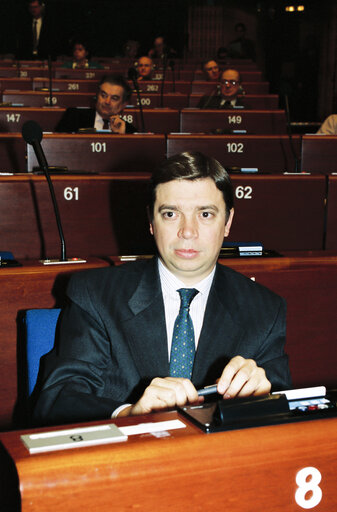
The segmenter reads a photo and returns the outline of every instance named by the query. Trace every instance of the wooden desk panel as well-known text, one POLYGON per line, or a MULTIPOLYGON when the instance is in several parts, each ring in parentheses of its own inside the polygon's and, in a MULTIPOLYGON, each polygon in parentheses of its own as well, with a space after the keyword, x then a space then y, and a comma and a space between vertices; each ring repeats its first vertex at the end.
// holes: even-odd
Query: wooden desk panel
POLYGON ((107 266, 108 264, 101 260, 90 258, 86 264, 58 265, 44 266, 37 262, 24 263, 23 267, 9 268, 0 268, 0 366, 1 370, 0 389, 0 430, 11 429, 14 406, 18 398, 17 392, 19 380, 19 387, 23 388, 23 363, 19 361, 23 350, 22 343, 23 339, 19 321, 17 324, 18 315, 21 310, 33 308, 50 308, 64 305, 65 299, 65 291, 70 275, 75 272, 91 268, 107 266), (21 335, 18 339, 18 330, 21 335), (21 370, 18 375, 18 366, 21 370))
POLYGON ((258 110, 233 109, 229 110, 215 110, 185 109, 181 111, 181 133, 211 132, 217 129, 234 130, 246 130, 248 134, 286 134, 286 123, 285 112, 281 110, 272 110, 268 111, 258 110))
POLYGON ((14 67, 0 68, 0 77, 7 78, 13 77, 22 78, 44 77, 48 77, 49 75, 48 67, 46 66, 37 67, 25 66, 20 67, 16 66, 14 67))
MULTIPOLYGON (((22 127, 25 122, 29 120, 36 121, 41 127, 43 131, 53 131, 63 115, 66 109, 56 108, 51 108, 47 107, 43 108, 17 107, 2 107, 0 110, 0 132, 16 132, 21 133, 22 127)), ((24 171, 26 167, 26 164, 19 170, 24 171)))
MULTIPOLYGON (((163 107, 176 109, 180 109, 188 107, 189 100, 188 94, 182 94, 178 92, 176 93, 167 93, 163 94, 163 107)), ((161 95, 157 93, 152 94, 143 92, 141 95, 141 101, 143 108, 156 108, 161 107, 161 95)), ((130 103, 134 105, 138 105, 138 100, 137 96, 134 92, 131 98, 130 103)))
MULTIPOLYGON (((246 94, 269 94, 269 82, 243 82, 242 87, 246 94)), ((216 88, 217 84, 213 82, 201 81, 192 81, 192 87, 191 94, 211 94, 216 88)))
MULTIPOLYGON (((41 454, 29 455, 20 440, 21 431, 1 434, 1 440, 10 458, 3 453, 1 468, 9 487, 15 490, 14 496, 20 492, 22 512, 61 509, 65 512, 89 510, 111 511, 112 503, 121 512, 135 509, 160 512, 187 510, 210 512, 229 509, 234 512, 256 512, 267 507, 269 512, 296 512, 303 509, 298 505, 299 494, 304 494, 296 479, 299 472, 305 468, 314 468, 321 478, 317 485, 312 484, 314 496, 321 491, 323 497, 314 510, 319 512, 336 510, 337 502, 335 487, 336 457, 337 450, 336 419, 330 419, 231 431, 207 435, 200 432, 175 412, 137 417, 136 423, 174 419, 183 420, 187 427, 183 429, 171 430, 165 438, 157 439, 149 434, 131 437, 125 442, 88 448, 81 448, 41 454), (18 472, 10 478, 13 468, 18 472)), ((131 424, 127 418, 114 421, 119 426, 131 424)))
POLYGON ((302 170, 305 172, 337 172, 337 140, 336 136, 318 135, 304 135, 302 138, 302 170))
MULTIPOLYGON (((167 153, 168 157, 186 150, 200 151, 215 158, 225 167, 245 167, 252 168, 256 167, 261 172, 295 172, 295 159, 293 154, 288 136, 284 135, 263 135, 258 136, 246 135, 182 135, 169 135, 167 139, 167 153)), ((297 155, 300 154, 300 148, 301 140, 300 136, 293 136, 293 144, 297 155)))
MULTIPOLYGON (((178 110, 167 108, 161 108, 153 109, 147 108, 143 110, 143 115, 145 127, 145 132, 150 132, 162 134, 165 134, 173 132, 179 132, 180 126, 180 111, 178 110)), ((133 109, 127 108, 124 109, 123 118, 135 126, 139 132, 142 132, 142 127, 140 111, 139 109, 133 109)))
MULTIPOLYGON (((97 90, 99 81, 97 80, 89 80, 79 79, 75 80, 67 79, 52 79, 52 86, 53 90, 57 91, 78 92, 90 93, 95 94, 97 90)), ((49 90, 49 78, 33 78, 32 90, 38 90, 42 88, 49 90)))
MULTIPOLYGON (((171 81, 165 81, 164 86, 164 93, 171 93, 190 94, 191 88, 191 82, 189 81, 176 80, 175 82, 171 81)), ((141 94, 158 93, 160 94, 162 89, 162 80, 153 80, 151 81, 141 81, 138 83, 141 94)), ((133 83, 129 81, 130 86, 134 89, 133 83)))
MULTIPOLYGON (((244 103, 246 108, 252 109, 269 110, 273 110, 278 109, 279 99, 278 95, 254 95, 248 94, 250 95, 240 96, 239 97, 244 103)), ((203 94, 192 94, 189 98, 189 107, 194 108, 198 107, 199 102, 203 96, 203 94)))
MULTIPOLYGON (((56 198, 58 204, 69 257, 101 256, 153 252, 152 238, 149 233, 146 210, 147 200, 147 180, 144 174, 124 179, 122 175, 90 176, 52 176, 56 198)), ((26 174, 26 176, 2 177, 0 181, 0 227, 2 248, 13 252, 17 259, 54 258, 60 257, 60 243, 49 191, 45 177, 26 174)))
POLYGON ((31 90, 32 88, 32 78, 26 78, 12 77, 8 78, 2 77, 0 79, 0 90, 2 91, 6 89, 13 90, 31 90))
MULTIPOLYGON (((12 91, 7 90, 3 91, 3 102, 10 102, 13 104, 29 107, 41 107, 50 106, 50 97, 48 91, 43 92, 37 91, 12 91)), ((52 105, 65 108, 70 107, 93 107, 95 103, 94 98, 94 93, 70 92, 53 92, 52 99, 52 105)))
MULTIPOLYGON (((42 141, 42 146, 45 152, 49 166, 65 166, 70 170, 77 170, 103 172, 120 171, 144 171, 149 172, 164 159, 166 151, 166 141, 163 135, 142 134, 122 135, 110 134, 106 135, 98 134, 82 134, 78 135, 70 134, 46 134, 42 141)), ((37 165, 37 161, 32 146, 28 145, 27 150, 27 168, 29 172, 37 165)))
MULTIPOLYGON (((88 80, 94 80, 98 81, 105 75, 109 74, 109 69, 69 69, 60 67, 60 68, 55 67, 54 70, 54 74, 55 78, 75 80, 77 79, 88 80)), ((42 76, 44 75, 39 75, 42 76)))
POLYGON ((232 179, 235 190, 235 216, 231 231, 229 240, 240 241, 260 241, 266 249, 273 249, 278 251, 301 250, 318 250, 323 249, 325 204, 325 176, 287 175, 267 175, 263 176, 233 175, 232 179))
POLYGON ((329 175, 329 189, 327 207, 327 221, 326 244, 326 249, 330 249, 332 250, 337 249, 337 177, 336 173, 329 175))
POLYGON ((17 133, 9 135, 0 133, 0 172, 20 172, 26 169, 26 144, 23 139, 21 135, 17 133))

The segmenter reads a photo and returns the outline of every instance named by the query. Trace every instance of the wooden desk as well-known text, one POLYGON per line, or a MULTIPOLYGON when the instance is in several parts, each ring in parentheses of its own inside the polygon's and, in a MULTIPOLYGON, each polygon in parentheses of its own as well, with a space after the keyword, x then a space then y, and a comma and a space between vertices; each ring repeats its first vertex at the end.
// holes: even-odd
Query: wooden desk
POLYGON ((13 66, 7 67, 0 68, 0 77, 8 78, 12 77, 23 78, 44 77, 48 77, 49 75, 48 67, 46 66, 35 67, 31 66, 13 66))
MULTIPOLYGON (((57 80, 57 78, 75 80, 79 79, 86 80, 94 80, 98 81, 105 75, 109 74, 109 70, 105 69, 70 69, 59 67, 60 68, 55 67, 54 70, 54 76, 57 80)), ((42 76, 44 75, 39 75, 42 76)))
MULTIPOLYGON (((273 95, 269 94, 263 95, 256 95, 248 94, 243 96, 239 96, 239 99, 243 101, 246 108, 252 109, 265 110, 274 110, 278 108, 279 103, 279 99, 278 95, 273 95)), ((199 102, 203 96, 203 94, 191 94, 189 97, 189 107, 194 108, 198 106, 199 102)))
MULTIPOLYGON (((45 134, 42 144, 49 166, 65 166, 70 170, 77 170, 103 172, 119 171, 143 171, 150 172, 164 159, 166 150, 166 143, 164 135, 142 134, 123 135, 109 134, 45 134)), ((27 168, 29 172, 38 164, 32 146, 27 145, 27 168)))
MULTIPOLYGON (((97 80, 73 79, 75 80, 67 79, 52 79, 52 86, 53 90, 57 91, 78 92, 90 93, 95 94, 97 90, 99 81, 97 80)), ((32 87, 33 90, 38 90, 42 88, 49 90, 49 78, 33 78, 33 82, 32 87)))
MULTIPOLYGON (((166 108, 147 108, 143 110, 143 115, 145 127, 145 132, 149 132, 161 134, 165 134, 173 132, 179 132, 180 126, 180 111, 176 109, 166 108)), ((139 132, 142 132, 142 127, 140 111, 139 109, 129 108, 125 108, 123 114, 123 118, 135 126, 139 132)))
MULTIPOLYGON (((246 94, 269 94, 269 82, 243 82, 242 87, 246 94)), ((192 94, 211 94, 216 88, 217 84, 213 82, 204 81, 193 81, 192 84, 192 91, 191 89, 192 94)))
MULTIPOLYGON (((139 173, 124 178, 123 174, 52 176, 55 192, 60 214, 69 257, 104 256, 138 252, 145 253, 153 251, 152 237, 149 232, 146 210, 147 200, 147 183, 149 174, 139 173)), ((0 177, 0 221, 1 245, 3 250, 7 249, 12 251, 16 258, 23 259, 56 258, 60 257, 60 243, 49 190, 44 176, 28 175, 0 177)))
MULTIPOLYGON (((2 96, 4 102, 9 102, 13 104, 29 107, 41 107, 50 106, 50 97, 48 91, 40 92, 42 91, 16 91, 4 90, 2 96)), ((52 106, 59 106, 64 108, 71 107, 93 107, 95 103, 94 98, 94 93, 82 92, 53 92, 52 99, 52 106)))
POLYGON ((0 88, 1 92, 6 89, 13 90, 31 90, 32 88, 32 78, 27 78, 11 77, 7 78, 5 77, 1 77, 0 80, 0 88))
POLYGON ((297 479, 309 468, 321 477, 316 485, 312 484, 314 494, 322 492, 322 499, 313 510, 320 512, 335 510, 337 505, 335 486, 337 443, 337 419, 328 419, 231 431, 206 435, 198 430, 175 412, 115 420, 120 427, 132 423, 180 419, 186 424, 186 428, 169 431, 165 437, 159 439, 150 434, 132 436, 125 442, 93 447, 30 455, 20 440, 21 431, 1 434, 1 440, 7 452, 2 451, 1 467, 4 478, 6 494, 0 498, 12 510, 48 512, 57 509, 66 512, 89 510, 110 511, 114 508, 121 512, 137 509, 152 512, 165 512, 182 510, 199 511, 230 510, 234 512, 254 512, 268 508, 268 512, 297 512, 303 509, 298 504, 300 494, 304 494, 303 486, 299 488, 297 479), (21 509, 14 508, 15 499, 21 499, 21 509), (10 498, 5 502, 6 495, 10 498))
MULTIPOLYGON (((161 105, 161 95, 157 92, 152 94, 152 93, 143 92, 141 95, 141 101, 143 108, 154 108, 162 106, 168 108, 180 109, 188 107, 189 99, 188 94, 183 94, 178 92, 174 93, 163 93, 163 105, 161 105)), ((131 98, 130 103, 134 105, 138 105, 138 100, 137 96, 134 92, 131 98)))
MULTIPOLYGON (((20 310, 35 308, 49 308, 64 305, 65 299, 65 289, 71 274, 85 269, 108 266, 106 262, 98 259, 90 258, 86 264, 58 265, 44 266, 36 261, 25 262, 22 267, 8 268, 0 268, 0 366, 1 370, 0 389, 0 430, 11 428, 14 406, 18 398, 17 393, 19 382, 19 388, 23 388, 23 364, 21 359, 23 355, 23 348, 22 325, 18 319, 20 310), (21 369, 19 375, 17 368, 21 369)), ((21 214, 24 218, 24 208, 21 214)))
POLYGON ((337 172, 337 136, 319 135, 304 135, 302 138, 302 156, 301 160, 302 170, 305 172, 337 172))
POLYGON ((329 189, 327 207, 327 218, 326 241, 326 248, 333 250, 337 249, 337 174, 335 173, 329 175, 329 189))
MULTIPOLYGON (((65 109, 49 107, 38 108, 26 107, 0 107, 0 132, 12 132, 21 133, 22 127, 25 122, 29 120, 36 121, 41 127, 43 131, 54 131, 56 126, 65 112, 65 109)), ((26 164, 19 170, 24 171, 26 168, 26 164)))
POLYGON ((246 130, 248 134, 286 134, 286 123, 285 112, 281 110, 272 110, 268 111, 258 110, 233 109, 229 110, 185 109, 181 111, 181 133, 211 132, 217 129, 234 130, 246 130))
MULTIPOLYGON (((291 147, 288 135, 196 135, 176 134, 167 136, 167 153, 168 157, 186 150, 200 151, 215 158, 225 167, 243 167, 252 168, 256 167, 259 171, 271 173, 278 172, 295 172, 295 159, 291 147)), ((301 140, 300 136, 293 136, 293 144, 296 154, 300 155, 300 148, 301 140)))
POLYGON ((19 172, 26 169, 26 144, 22 138, 21 134, 17 133, 11 134, 7 134, 0 133, 0 172, 19 172))

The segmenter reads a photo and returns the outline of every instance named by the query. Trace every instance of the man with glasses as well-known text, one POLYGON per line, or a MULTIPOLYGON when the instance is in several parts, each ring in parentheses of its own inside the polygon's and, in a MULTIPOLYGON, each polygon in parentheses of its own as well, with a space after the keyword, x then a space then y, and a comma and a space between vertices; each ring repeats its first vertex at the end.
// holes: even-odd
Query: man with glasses
POLYGON ((105 130, 109 130, 113 133, 120 134, 130 134, 136 131, 135 127, 121 118, 124 109, 130 100, 132 92, 132 89, 122 75, 118 74, 111 74, 103 77, 99 84, 95 108, 68 108, 58 125, 56 129, 57 132, 64 132, 68 133, 77 132, 81 129, 95 129, 98 131, 105 130))
POLYGON ((245 106, 241 99, 238 96, 243 93, 241 83, 240 73, 236 69, 228 68, 223 71, 220 78, 220 83, 218 83, 212 94, 203 96, 198 104, 198 108, 211 109, 225 109, 245 106))

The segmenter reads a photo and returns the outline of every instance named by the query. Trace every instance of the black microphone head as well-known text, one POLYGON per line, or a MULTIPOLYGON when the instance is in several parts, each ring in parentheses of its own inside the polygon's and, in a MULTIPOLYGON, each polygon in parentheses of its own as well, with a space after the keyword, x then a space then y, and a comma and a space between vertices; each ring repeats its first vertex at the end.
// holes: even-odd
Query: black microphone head
POLYGON ((137 71, 134 67, 130 67, 128 71, 128 79, 131 80, 137 80, 138 76, 138 72, 137 71))
POLYGON ((24 139, 28 144, 32 144, 37 141, 41 143, 42 137, 42 130, 40 126, 37 122, 31 120, 26 122, 25 122, 22 127, 22 135, 24 139))

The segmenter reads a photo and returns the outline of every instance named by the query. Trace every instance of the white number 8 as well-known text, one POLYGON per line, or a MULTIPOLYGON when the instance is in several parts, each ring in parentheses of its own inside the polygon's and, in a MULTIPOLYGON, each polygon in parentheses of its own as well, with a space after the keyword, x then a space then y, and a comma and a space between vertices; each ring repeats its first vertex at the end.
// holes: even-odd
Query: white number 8
POLYGON ((295 500, 297 504, 301 507, 305 509, 313 508, 319 504, 322 498, 322 490, 318 485, 321 481, 321 474, 319 470, 314 467, 307 467, 300 470, 296 475, 296 483, 298 487, 295 494, 295 500), (308 498, 306 497, 307 493, 310 493, 308 498), (311 477, 309 481, 307 477, 311 477))

